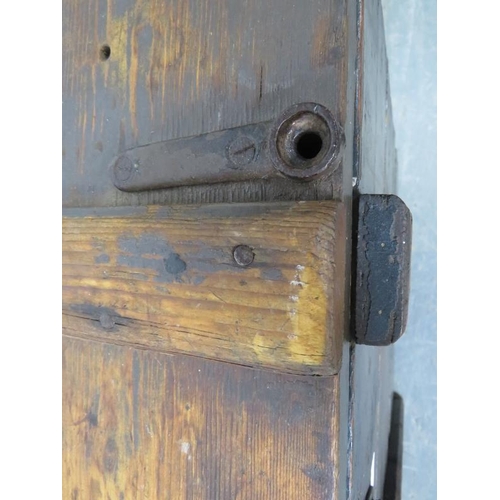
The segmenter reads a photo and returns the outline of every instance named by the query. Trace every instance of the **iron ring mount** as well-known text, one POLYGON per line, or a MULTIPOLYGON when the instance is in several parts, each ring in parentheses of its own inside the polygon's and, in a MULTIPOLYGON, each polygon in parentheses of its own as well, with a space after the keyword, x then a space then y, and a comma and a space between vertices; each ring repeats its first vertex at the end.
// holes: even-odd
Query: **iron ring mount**
POLYGON ((310 181, 332 173, 340 163, 342 150, 345 140, 342 128, 327 108, 317 103, 302 103, 290 107, 274 121, 268 121, 200 135, 154 143, 125 151, 113 160, 110 170, 115 187, 123 191, 142 191, 174 187, 277 178, 283 176, 299 181, 310 181))
POLYGON ((331 113, 324 106, 314 103, 301 103, 286 110, 275 123, 271 129, 269 141, 269 153, 274 166, 280 173, 297 180, 312 180, 337 166, 339 162, 341 146, 344 141, 343 132, 331 113))

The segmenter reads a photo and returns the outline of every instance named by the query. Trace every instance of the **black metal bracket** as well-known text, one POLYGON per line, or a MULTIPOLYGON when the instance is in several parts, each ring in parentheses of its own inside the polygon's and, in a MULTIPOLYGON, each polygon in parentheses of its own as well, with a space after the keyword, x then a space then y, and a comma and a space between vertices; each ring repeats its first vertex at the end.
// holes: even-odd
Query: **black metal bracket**
POLYGON ((378 346, 390 345, 400 338, 405 330, 407 321, 410 281, 411 239, 412 235, 412 218, 411 213, 402 200, 394 195, 371 195, 361 194, 359 198, 357 217, 357 228, 354 236, 355 246, 353 282, 353 329, 357 343, 378 346))
POLYGON ((111 170, 114 185, 122 191, 140 191, 176 187, 274 178, 283 176, 300 181, 310 181, 335 170, 339 163, 345 139, 342 128, 326 108, 317 103, 303 103, 290 107, 277 120, 259 123, 196 136, 155 143, 128 150, 113 160, 111 170))

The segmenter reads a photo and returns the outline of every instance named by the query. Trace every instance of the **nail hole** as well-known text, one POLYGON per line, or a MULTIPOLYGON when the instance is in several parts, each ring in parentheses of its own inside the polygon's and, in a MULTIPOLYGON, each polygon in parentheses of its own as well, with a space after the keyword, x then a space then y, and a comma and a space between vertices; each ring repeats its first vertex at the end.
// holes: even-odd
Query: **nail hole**
POLYGON ((322 148, 323 144, 322 139, 318 133, 314 132, 305 132, 298 137, 295 144, 295 148, 298 155, 304 159, 312 159, 316 157, 320 152, 322 148))
POLYGON ((111 54, 111 50, 110 46, 105 44, 100 49, 99 53, 100 59, 101 61, 105 61, 108 60, 111 54))

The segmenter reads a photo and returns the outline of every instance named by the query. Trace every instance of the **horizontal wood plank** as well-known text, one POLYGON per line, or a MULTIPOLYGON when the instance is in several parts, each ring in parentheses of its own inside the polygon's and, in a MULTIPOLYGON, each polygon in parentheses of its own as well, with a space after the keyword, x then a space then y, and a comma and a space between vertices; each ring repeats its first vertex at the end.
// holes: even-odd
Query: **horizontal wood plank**
POLYGON ((345 251, 344 209, 342 203, 332 202, 220 205, 193 207, 151 207, 138 209, 70 211, 63 219, 63 333, 68 336, 92 339, 167 352, 177 352, 244 365, 302 374, 330 375, 338 372, 344 327, 345 251), (233 258, 233 249, 239 245, 248 245, 254 252, 254 261, 247 267, 238 267, 233 258))

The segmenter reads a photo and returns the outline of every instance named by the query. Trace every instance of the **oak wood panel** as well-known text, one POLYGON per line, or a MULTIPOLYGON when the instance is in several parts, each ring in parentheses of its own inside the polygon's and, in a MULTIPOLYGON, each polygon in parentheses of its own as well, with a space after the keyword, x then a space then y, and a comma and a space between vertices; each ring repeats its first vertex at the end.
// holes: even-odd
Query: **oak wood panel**
POLYGON ((128 344, 165 352, 179 352, 251 366, 260 366, 282 371, 321 375, 338 373, 346 314, 344 309, 345 255, 345 206, 334 201, 258 205, 182 207, 150 207, 135 215, 111 215, 108 209, 100 216, 92 215, 92 211, 63 219, 63 330, 66 335, 98 339, 117 344, 128 344), (233 249, 242 243, 253 249, 254 261, 247 267, 240 267, 233 261, 233 249))
POLYGON ((65 337, 63 343, 63 411, 63 497, 69 500, 142 500, 146 499, 193 500, 325 500, 345 498, 345 476, 341 475, 343 457, 338 455, 340 413, 340 377, 306 377, 268 372, 182 355, 173 355, 65 337))

